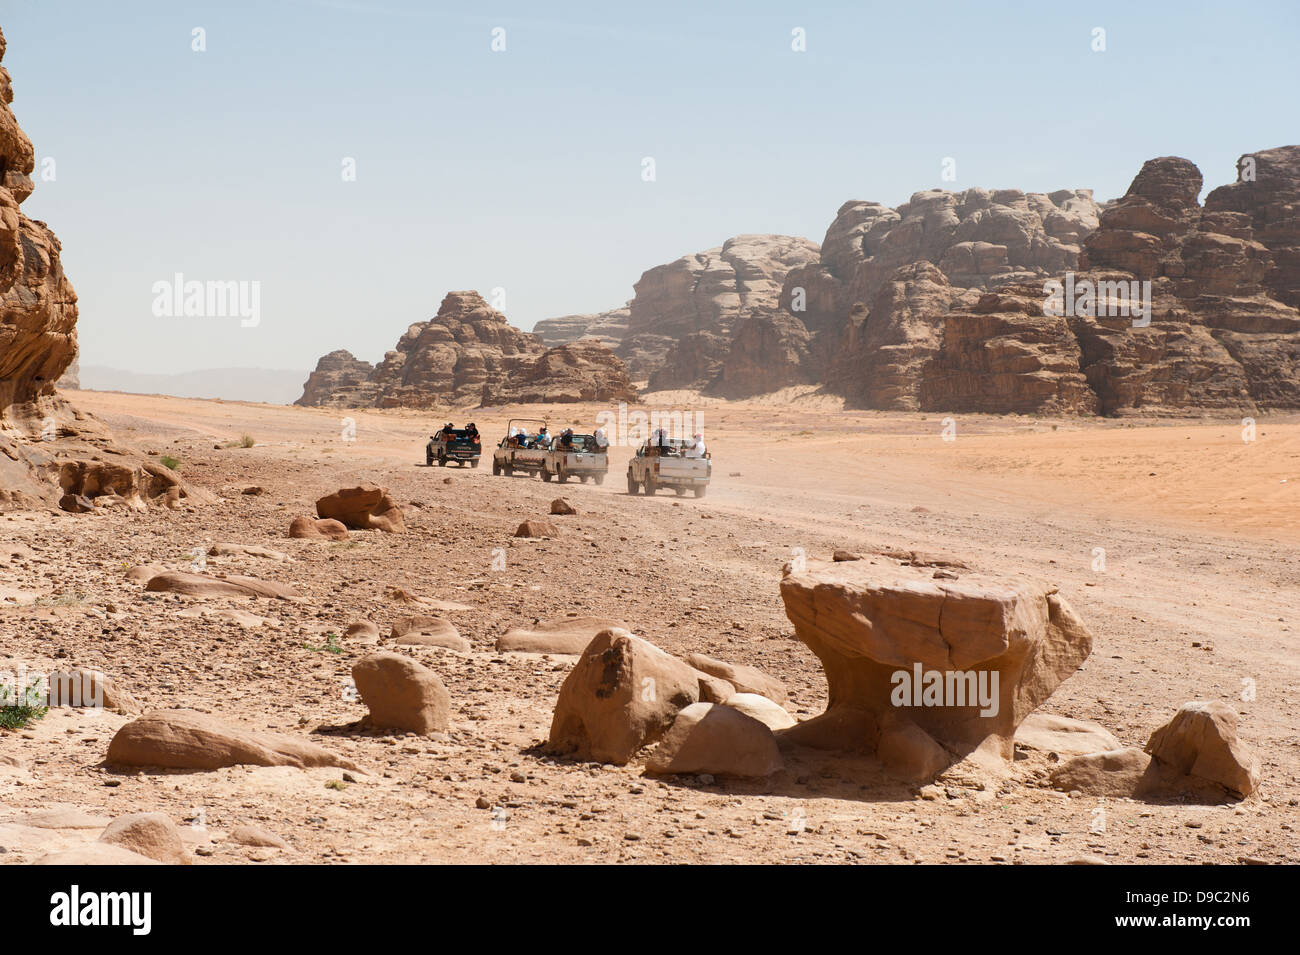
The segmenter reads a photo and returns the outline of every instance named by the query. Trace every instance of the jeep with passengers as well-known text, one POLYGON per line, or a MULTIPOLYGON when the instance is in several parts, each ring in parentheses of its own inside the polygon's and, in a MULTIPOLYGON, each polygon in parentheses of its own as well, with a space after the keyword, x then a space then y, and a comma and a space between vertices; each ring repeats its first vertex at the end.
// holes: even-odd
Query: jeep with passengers
POLYGON ((680 497, 691 491, 697 499, 704 497, 711 475, 711 455, 706 451, 700 456, 693 455, 694 442, 686 439, 660 438, 639 448, 628 464, 627 478, 628 494, 635 494, 641 489, 646 496, 652 496, 661 487, 671 488, 680 497))
POLYGON ((598 485, 602 484, 608 471, 608 459, 607 448, 599 444, 594 436, 566 431, 554 438, 539 474, 545 482, 555 477, 562 484, 572 477, 585 484, 589 479, 598 485))
POLYGON ((518 469, 528 473, 541 473, 549 453, 549 435, 546 421, 539 419, 511 419, 507 426, 507 434, 493 451, 492 474, 510 476, 518 469))
POLYGON ((471 423, 461 430, 448 425, 431 436, 426 448, 426 464, 431 467, 436 460, 439 466, 445 467, 449 461, 456 461, 462 468, 467 461, 474 468, 478 467, 481 451, 481 440, 475 424, 471 423))

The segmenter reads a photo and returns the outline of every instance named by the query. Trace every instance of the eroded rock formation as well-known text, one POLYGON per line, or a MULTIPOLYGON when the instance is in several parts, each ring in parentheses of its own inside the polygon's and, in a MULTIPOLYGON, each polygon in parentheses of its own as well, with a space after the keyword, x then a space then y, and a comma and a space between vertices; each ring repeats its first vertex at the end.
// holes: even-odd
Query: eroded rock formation
POLYGON ((346 408, 369 407, 430 408, 512 402, 556 402, 636 400, 636 393, 622 363, 606 345, 593 336, 547 349, 537 335, 526 333, 509 324, 504 314, 490 307, 476 291, 448 292, 433 320, 412 325, 377 367, 340 350, 323 357, 304 386, 304 393, 296 404, 346 408))
POLYGON ((776 235, 743 235, 730 238, 720 247, 690 255, 647 270, 635 284, 627 332, 618 350, 634 380, 647 379, 662 367, 664 373, 656 378, 656 388, 692 387, 692 367, 683 362, 683 373, 677 374, 674 364, 665 361, 669 349, 678 341, 694 333, 709 332, 728 340, 735 325, 753 311, 774 310, 787 274, 817 260, 818 246, 806 238, 776 235))
POLYGON ((873 561, 809 562, 805 571, 786 575, 779 589, 797 635, 820 658, 828 680, 829 700, 825 714, 785 731, 786 738, 812 746, 872 751, 898 774, 914 779, 928 779, 976 749, 1010 760, 1016 727, 1082 664, 1091 651, 1092 636, 1054 588, 1037 582, 964 573, 960 579, 935 579, 927 571, 881 558, 873 561))
MULTIPOLYGON (((77 297, 60 264, 61 244, 45 223, 25 216, 19 207, 33 192, 34 149, 9 107, 14 98, 9 73, 0 66, 0 508, 51 504, 63 497, 75 499, 77 510, 93 510, 94 503, 139 506, 155 498, 176 507, 182 498, 207 498, 200 492, 194 492, 171 471, 115 446, 110 431, 93 417, 76 411, 55 389, 77 357, 77 297)), ((5 39, 0 33, 0 61, 5 53, 5 39)))

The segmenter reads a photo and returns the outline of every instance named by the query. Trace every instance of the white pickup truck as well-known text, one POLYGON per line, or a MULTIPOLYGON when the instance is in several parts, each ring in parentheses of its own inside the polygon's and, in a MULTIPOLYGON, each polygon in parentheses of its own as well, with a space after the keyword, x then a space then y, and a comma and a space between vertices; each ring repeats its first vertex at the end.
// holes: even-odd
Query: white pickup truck
POLYGON ((561 437, 552 438, 549 446, 537 446, 537 435, 547 423, 538 419, 512 419, 508 425, 507 435, 493 451, 493 474, 511 476, 516 470, 539 474, 544 481, 555 479, 564 484, 570 477, 577 477, 583 484, 590 480, 602 485, 608 469, 608 458, 605 448, 599 447, 593 435, 572 435, 569 447, 559 447, 561 437), (530 429, 527 425, 537 425, 536 430, 530 429))
POLYGON ((660 444, 640 447, 629 462, 627 476, 628 494, 636 494, 640 488, 646 496, 653 495, 659 487, 671 487, 679 497, 691 490, 697 498, 703 497, 711 477, 711 461, 707 451, 703 457, 688 457, 685 452, 690 442, 680 439, 666 439, 660 444))
POLYGON ((555 440, 543 463, 540 474, 544 482, 556 477, 561 484, 571 477, 577 477, 582 484, 591 479, 597 485, 602 484, 608 471, 608 457, 606 449, 598 445, 594 436, 573 434, 568 447, 564 446, 562 437, 555 440))

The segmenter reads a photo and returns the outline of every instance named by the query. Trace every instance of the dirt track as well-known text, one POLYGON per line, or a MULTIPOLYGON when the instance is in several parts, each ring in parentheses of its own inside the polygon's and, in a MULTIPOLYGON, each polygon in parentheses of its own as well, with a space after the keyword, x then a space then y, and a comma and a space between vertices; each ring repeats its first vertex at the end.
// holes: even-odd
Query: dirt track
MULTIPOLYGON (((31 773, 0 777, 11 815, 61 802, 108 816, 156 808, 179 820, 200 813, 206 830, 187 830, 206 861, 676 861, 1057 862, 1092 854, 1114 861, 1300 861, 1294 829, 1300 824, 1300 656, 1295 649, 1300 613, 1300 422, 1261 418, 1254 443, 1243 443, 1241 422, 1168 423, 957 417, 955 440, 943 441, 939 416, 844 413, 823 400, 787 395, 783 403, 715 403, 681 395, 654 395, 653 405, 702 411, 716 475, 707 498, 628 497, 621 476, 629 450, 617 448, 604 487, 491 476, 490 469, 424 468, 422 443, 441 420, 466 421, 467 413, 347 412, 86 392, 69 397, 107 422, 125 444, 178 457, 185 477, 222 495, 220 504, 177 512, 17 515, 3 524, 37 559, 0 570, 13 605, 0 609, 11 666, 99 665, 149 705, 199 708, 261 728, 306 735, 376 771, 333 789, 339 770, 228 769, 212 773, 119 775, 100 765, 117 716, 56 711, 26 732, 0 737, 0 750, 33 762, 31 773), (1127 745, 1139 745, 1187 699, 1226 699, 1240 712, 1242 735, 1259 749, 1265 781, 1260 795, 1230 807, 1108 802, 1106 832, 1090 832, 1098 799, 1074 799, 1034 786, 1035 759, 1021 761, 1004 790, 904 786, 861 759, 795 753, 790 769, 766 784, 652 780, 638 770, 553 762, 537 751, 570 659, 497 654, 491 645, 504 629, 572 611, 619 618, 669 652, 697 651, 762 667, 787 681, 799 717, 820 713, 826 693, 818 662, 794 637, 777 592, 781 566, 798 552, 825 557, 833 547, 922 549, 952 555, 979 569, 1055 581, 1095 634, 1093 657, 1051 697, 1046 710, 1101 723, 1127 745), (369 647, 311 650, 358 618, 386 625, 412 609, 387 595, 390 587, 475 607, 450 615, 475 652, 412 648, 448 685, 459 720, 446 742, 329 732, 362 716, 365 708, 341 698, 351 664, 369 647), (134 563, 186 568, 195 549, 219 540, 263 545, 291 553, 293 561, 209 557, 211 567, 295 584, 309 596, 302 603, 206 601, 275 618, 274 628, 176 616, 199 601, 143 593, 122 575, 134 563), (357 533, 344 545, 286 540, 287 523, 325 493, 363 480, 387 485, 406 508, 408 534, 357 533), (579 508, 556 541, 514 541, 513 528, 561 493, 579 508), (237 847, 219 837, 243 820, 256 820, 292 843, 292 852, 237 847), (212 447, 246 432, 259 442, 250 449, 212 447), (355 419, 356 441, 341 441, 343 414, 355 419), (505 819, 475 806, 480 796, 505 808, 505 819), (494 548, 505 548, 506 570, 491 570, 494 548), (1254 701, 1241 700, 1245 679, 1258 685, 1254 701)), ((492 441, 513 413, 590 427, 600 407, 565 406, 469 412, 492 441)), ((28 861, 51 846, 8 842, 7 862, 28 861)))

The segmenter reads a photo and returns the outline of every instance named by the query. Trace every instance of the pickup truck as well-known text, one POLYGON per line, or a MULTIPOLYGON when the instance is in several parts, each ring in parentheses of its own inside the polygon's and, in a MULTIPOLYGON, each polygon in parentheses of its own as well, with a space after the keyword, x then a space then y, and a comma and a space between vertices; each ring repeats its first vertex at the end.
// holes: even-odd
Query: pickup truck
POLYGON ((570 447, 563 446, 561 438, 557 438, 547 454, 539 473, 545 482, 555 477, 562 484, 572 477, 577 477, 582 484, 591 479, 597 485, 602 484, 608 471, 608 457, 606 449, 598 445, 594 436, 582 434, 572 434, 570 447))
POLYGON ((426 464, 432 466, 436 460, 439 466, 445 467, 449 461, 454 460, 462 467, 467 460, 473 468, 477 468, 481 451, 481 443, 478 434, 465 429, 444 429, 431 436, 426 448, 426 464))
POLYGON ((534 446, 539 431, 548 425, 545 421, 538 419, 511 419, 508 423, 506 435, 493 451, 492 474, 511 476, 516 469, 531 473, 541 473, 549 452, 547 448, 534 446))
POLYGON ((685 452, 689 442, 682 439, 665 439, 662 443, 638 448, 635 456, 630 459, 627 474, 628 494, 636 494, 640 488, 649 497, 660 487, 671 487, 679 497, 691 490, 696 498, 704 498, 711 475, 711 461, 708 453, 701 457, 686 457, 685 452))

